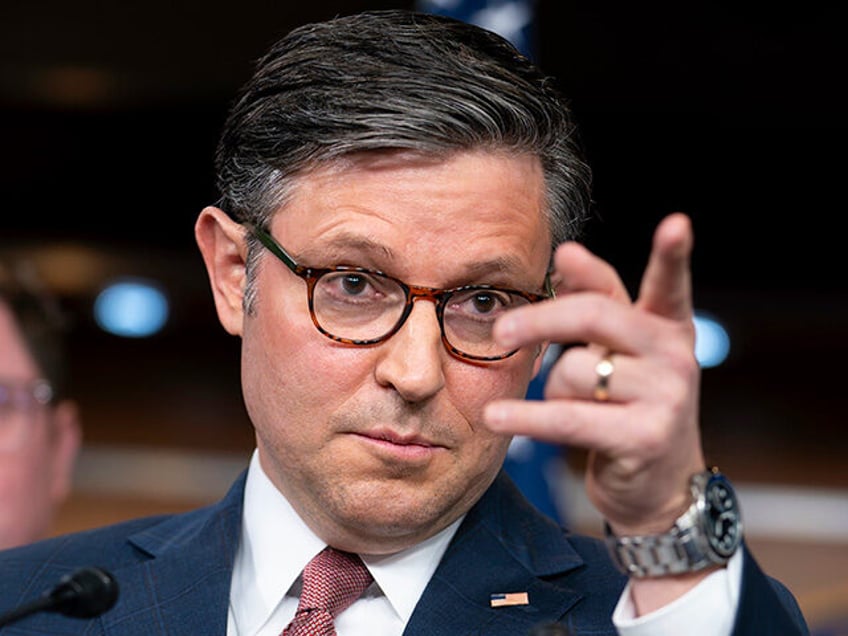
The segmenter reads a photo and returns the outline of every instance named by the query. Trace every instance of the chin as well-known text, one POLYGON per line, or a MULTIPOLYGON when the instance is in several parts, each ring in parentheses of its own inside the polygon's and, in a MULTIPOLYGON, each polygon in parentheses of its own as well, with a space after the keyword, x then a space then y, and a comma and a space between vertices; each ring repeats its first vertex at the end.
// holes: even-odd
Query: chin
POLYGON ((349 529, 352 535, 373 539, 382 548, 389 544, 396 544, 393 552, 433 535, 454 521, 467 511, 466 501, 471 502, 468 491, 458 491, 449 495, 443 491, 425 491, 421 485, 412 484, 401 486, 383 483, 368 485, 362 489, 348 489, 342 501, 337 501, 336 512, 341 525, 349 529))

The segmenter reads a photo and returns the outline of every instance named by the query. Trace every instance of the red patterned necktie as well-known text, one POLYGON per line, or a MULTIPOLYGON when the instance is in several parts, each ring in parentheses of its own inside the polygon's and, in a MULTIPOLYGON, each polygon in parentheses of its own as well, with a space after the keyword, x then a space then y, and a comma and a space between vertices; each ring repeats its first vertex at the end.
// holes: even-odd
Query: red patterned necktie
POLYGON ((349 606, 360 596, 373 580, 365 565, 357 555, 327 547, 310 561, 303 570, 303 587, 295 616, 280 636, 336 636, 333 618, 349 606))

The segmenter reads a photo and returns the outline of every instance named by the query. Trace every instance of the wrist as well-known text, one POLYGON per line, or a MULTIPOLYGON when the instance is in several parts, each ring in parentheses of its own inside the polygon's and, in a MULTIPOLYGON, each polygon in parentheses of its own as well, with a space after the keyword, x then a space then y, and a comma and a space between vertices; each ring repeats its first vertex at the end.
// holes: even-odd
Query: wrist
POLYGON ((741 540, 742 528, 738 502, 730 482, 715 469, 694 474, 690 481, 690 501, 685 511, 663 532, 639 534, 621 534, 605 523, 606 542, 615 563, 629 576, 637 578, 664 577, 691 574, 724 565, 737 548, 741 540))

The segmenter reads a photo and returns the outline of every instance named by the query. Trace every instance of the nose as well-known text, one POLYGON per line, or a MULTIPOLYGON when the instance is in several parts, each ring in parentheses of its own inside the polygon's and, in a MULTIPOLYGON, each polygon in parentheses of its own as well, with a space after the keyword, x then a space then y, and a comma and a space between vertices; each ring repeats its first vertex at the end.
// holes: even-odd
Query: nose
POLYGON ((379 346, 380 355, 375 371, 377 381, 383 386, 393 387, 407 402, 420 402, 433 396, 444 386, 445 380, 443 366, 448 354, 441 341, 441 331, 436 314, 435 302, 428 300, 424 302, 414 302, 410 315, 399 331, 379 346))

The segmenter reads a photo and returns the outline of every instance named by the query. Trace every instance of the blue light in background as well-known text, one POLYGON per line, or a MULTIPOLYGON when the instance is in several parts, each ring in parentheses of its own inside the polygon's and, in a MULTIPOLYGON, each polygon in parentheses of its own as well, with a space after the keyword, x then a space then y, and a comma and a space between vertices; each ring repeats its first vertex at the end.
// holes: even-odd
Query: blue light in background
POLYGON ((714 367, 723 363, 729 354, 730 346, 730 339, 727 331, 716 318, 702 311, 696 311, 694 321, 696 334, 695 341, 695 352, 696 358, 702 368, 714 367))
POLYGON ((152 282, 142 279, 125 279, 106 286, 98 295, 94 304, 94 317, 98 325, 104 330, 115 335, 131 338, 141 338, 151 336, 163 328, 169 318, 169 302, 163 291, 152 282))

